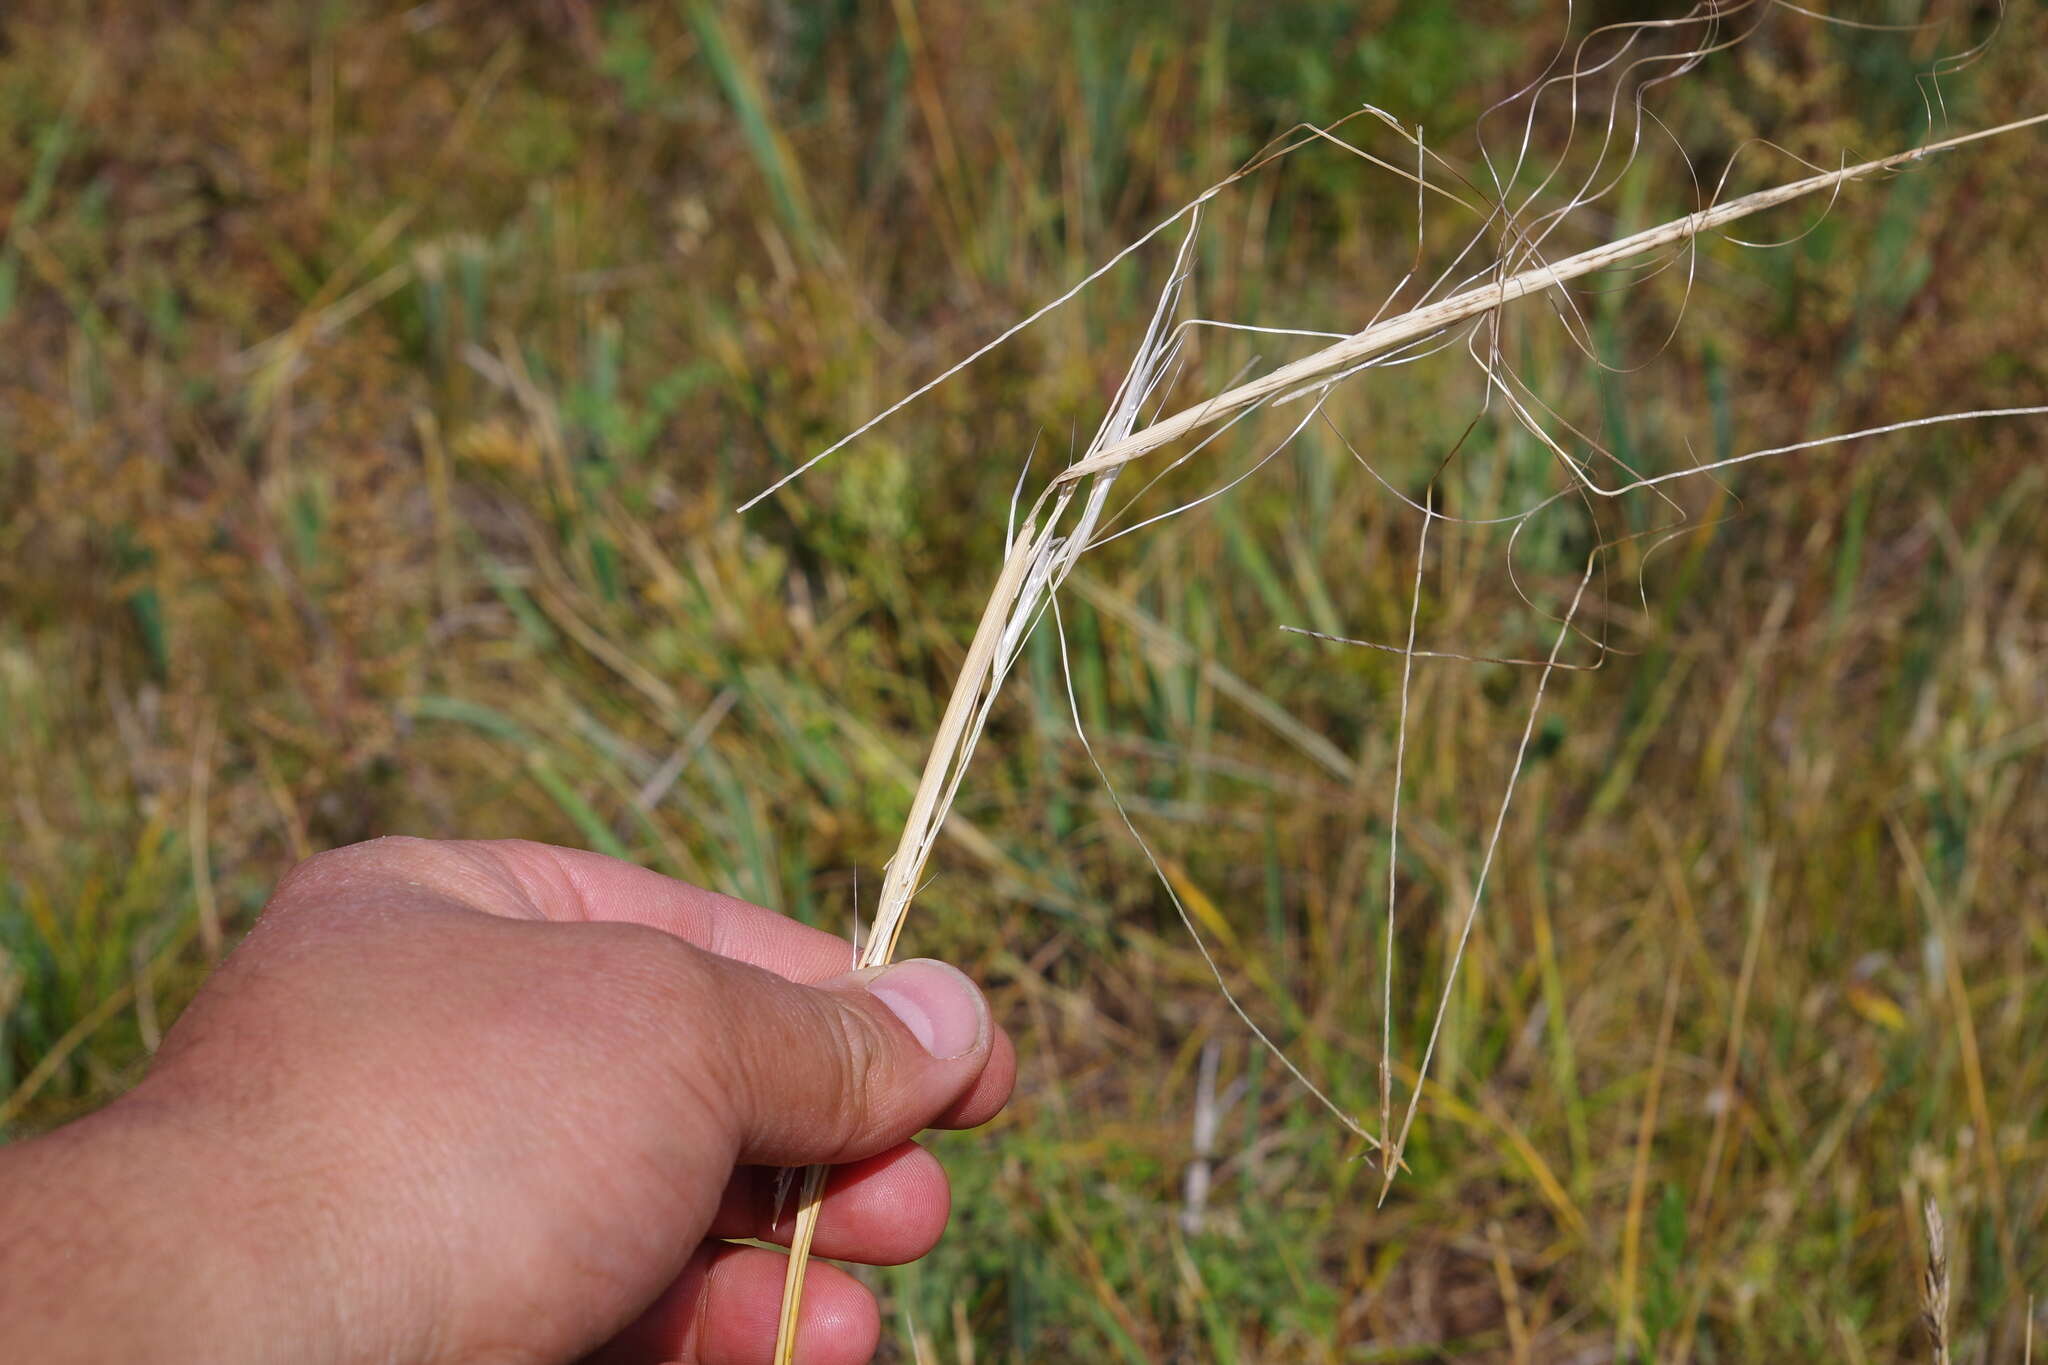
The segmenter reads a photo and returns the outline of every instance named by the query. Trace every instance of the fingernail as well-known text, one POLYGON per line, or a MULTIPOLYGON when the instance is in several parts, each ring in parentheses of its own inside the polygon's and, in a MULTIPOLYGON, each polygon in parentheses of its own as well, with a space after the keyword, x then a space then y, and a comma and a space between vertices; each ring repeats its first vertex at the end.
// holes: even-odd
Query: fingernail
POLYGON ((901 1021, 931 1055, 945 1061, 967 1054, 980 1044, 988 1027, 986 1007, 980 992, 961 971, 945 963, 929 959, 913 959, 891 966, 869 980, 866 988, 901 1021))

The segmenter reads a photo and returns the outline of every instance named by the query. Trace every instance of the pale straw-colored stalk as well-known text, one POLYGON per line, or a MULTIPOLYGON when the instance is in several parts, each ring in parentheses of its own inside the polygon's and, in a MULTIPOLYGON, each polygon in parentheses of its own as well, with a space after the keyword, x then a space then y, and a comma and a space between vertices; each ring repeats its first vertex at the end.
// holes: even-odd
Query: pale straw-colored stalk
MULTIPOLYGON (((973 636, 923 770, 896 851, 886 868, 874 921, 855 962, 857 970, 881 966, 892 959, 912 897, 1001 685, 1041 612, 1095 532, 1117 469, 1094 476, 1068 534, 1058 533, 1078 486, 1066 481, 1047 491, 1010 536, 1004 564, 973 636)), ((1125 438, 1138 423, 1144 401, 1165 379, 1180 345, 1168 326, 1184 289, 1200 218, 1193 214, 1175 266, 1131 369, 1089 451, 1125 438)), ((815 1233, 829 1166, 811 1166, 803 1174, 778 1327, 777 1363, 792 1362, 806 1265, 815 1233)))
POLYGON ((1778 205, 1916 162, 1931 154, 2048 122, 2047 112, 1757 191, 1544 265, 1526 270, 1378 323, 1318 351, 1176 413, 1074 463, 1058 476, 1058 482, 1071 482, 1114 469, 1215 422, 1262 404, 1287 401, 1319 391, 1377 358, 1512 302, 1692 238, 1778 205))
MULTIPOLYGON (((2047 122, 2046 112, 1750 193, 1550 263, 1519 271, 1378 322, 1303 357, 1140 428, 1141 405, 1160 388, 1178 352, 1180 332, 1169 324, 1186 281, 1199 212, 1194 213, 1173 274, 1109 415, 1085 451, 1054 477, 1007 543, 1006 556, 951 693, 881 891, 876 917, 855 965, 865 969, 891 961, 912 897, 1002 683, 1025 639, 1096 532, 1111 482, 1125 466, 1190 434, 1266 406, 1312 397, 1318 406, 1334 386, 1386 359, 1509 304, 1694 238, 1765 210, 1917 162, 1931 154, 2047 122), (1078 498, 1081 506, 1065 535, 1059 529, 1078 498)), ((804 1277, 829 1168, 818 1166, 804 1171, 778 1329, 776 1365, 792 1365, 804 1277)), ((1386 1179, 1394 1172, 1425 1080, 1420 1072, 1391 1153, 1382 1152, 1386 1179)), ((1369 1134, 1323 1098, 1370 1147, 1381 1148, 1388 1134, 1369 1134)), ((1642 479, 1619 489, 1600 488, 1581 478, 1586 491, 1610 495, 1652 482, 1642 479)), ((1929 418, 1899 426, 1992 415, 1988 412, 1929 418)), ((1423 1061, 1425 1071, 1442 1021, 1440 1012, 1423 1061)), ((1716 466, 1700 466, 1666 476, 1696 475, 1716 466)))

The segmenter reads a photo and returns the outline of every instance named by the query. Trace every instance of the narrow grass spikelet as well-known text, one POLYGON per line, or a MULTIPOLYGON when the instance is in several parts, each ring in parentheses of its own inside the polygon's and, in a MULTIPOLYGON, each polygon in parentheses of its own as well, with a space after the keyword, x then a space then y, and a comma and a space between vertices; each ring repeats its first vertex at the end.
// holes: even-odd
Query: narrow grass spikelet
POLYGON ((1948 1330, 1951 1291, 1944 1224, 1937 1202, 1930 1196, 1923 1205, 1927 1242, 1927 1261, 1922 1280, 1922 1321, 1928 1334, 1934 1365, 1947 1365, 1951 1358, 1948 1330))

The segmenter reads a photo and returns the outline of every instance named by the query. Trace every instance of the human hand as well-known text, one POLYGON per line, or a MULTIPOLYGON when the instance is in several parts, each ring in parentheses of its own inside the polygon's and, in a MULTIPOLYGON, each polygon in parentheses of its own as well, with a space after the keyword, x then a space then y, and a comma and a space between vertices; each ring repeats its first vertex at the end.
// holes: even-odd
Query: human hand
MULTIPOLYGON (((0 1156, 0 1223, 36 1228, 34 1187, 80 1187, 99 1207, 53 1229, 62 1297, 39 1305, 60 1318, 35 1344, 37 1359, 158 1359, 341 1361, 759 1361, 771 1355, 785 1257, 722 1239, 787 1241, 795 1208, 771 1222, 778 1168, 835 1163, 816 1241, 819 1255, 880 1265, 912 1259, 931 1249, 947 1219, 948 1185, 935 1159, 909 1140, 921 1128, 979 1125, 1007 1100, 1015 1053, 965 976, 927 961, 851 976, 847 943, 765 911, 596 855, 531 844, 385 839, 320 855, 286 877, 254 930, 192 1002, 138 1088, 96 1116, 0 1156)), ((812 1265, 799 1335, 800 1359, 818 1364, 868 1360, 880 1330, 873 1296, 847 1273, 812 1265)), ((0 1282, 32 1296, 36 1280, 13 1237, 0 1250, 0 1282)), ((8 1354, 10 1311, 0 1311, 0 1357, 8 1354)))

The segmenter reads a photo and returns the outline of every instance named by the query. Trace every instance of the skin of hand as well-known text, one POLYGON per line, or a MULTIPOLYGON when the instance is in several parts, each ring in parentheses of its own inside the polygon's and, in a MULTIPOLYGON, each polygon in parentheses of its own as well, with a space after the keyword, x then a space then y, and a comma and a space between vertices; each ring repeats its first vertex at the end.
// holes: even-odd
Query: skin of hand
MULTIPOLYGON (((770 1359, 785 1257, 729 1238, 787 1242, 794 1208, 773 1219, 776 1168, 834 1163, 815 1248, 820 1256, 885 1265, 930 1250, 948 1216, 948 1184, 935 1158, 910 1140, 921 1129, 985 1123, 1009 1097, 1015 1054, 977 989, 953 967, 921 960, 854 975, 846 942, 763 910, 601 856, 521 842, 438 842, 394 837, 315 856, 282 881, 254 930, 198 993, 136 1089, 90 1117, 0 1152, 0 1359, 353 1362, 756 1362, 770 1359)), ((811 1265, 797 1354, 808 1365, 869 1360, 880 1332, 873 1296, 845 1271, 811 1265)))

